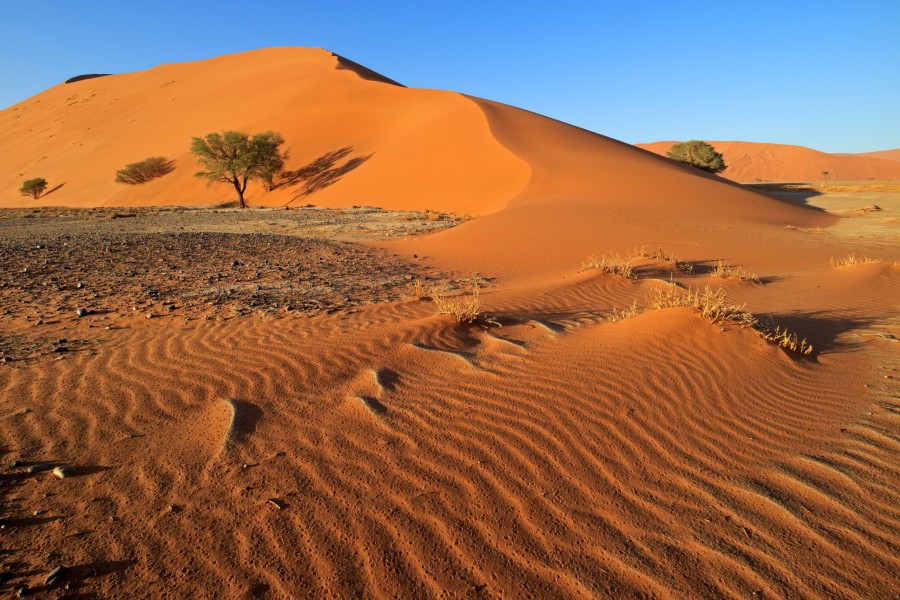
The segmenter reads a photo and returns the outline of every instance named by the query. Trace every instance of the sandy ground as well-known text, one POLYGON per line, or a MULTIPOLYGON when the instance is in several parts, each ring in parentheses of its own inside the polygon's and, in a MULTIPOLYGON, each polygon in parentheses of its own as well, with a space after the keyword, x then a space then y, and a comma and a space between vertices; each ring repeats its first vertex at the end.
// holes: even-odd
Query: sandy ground
MULTIPOLYGON (((0 589, 48 598, 189 598, 892 598, 900 587, 900 363, 900 254, 896 234, 897 195, 762 195, 605 137, 505 105, 446 92, 407 90, 345 65, 325 51, 276 49, 59 86, 0 114, 0 124, 41 130, 1 156, 0 172, 16 175, 32 164, 51 165, 64 185, 43 204, 134 206, 81 211, 34 206, 0 216, 3 362, 0 366, 0 589), (189 163, 144 189, 122 191, 108 176, 127 154, 176 153, 188 133, 228 127, 277 128, 309 144, 293 169, 334 148, 352 146, 369 159, 296 202, 343 209, 218 211, 153 207, 227 201, 192 179, 189 163), (615 309, 647 307, 649 293, 705 288, 725 291, 730 302, 806 338, 814 350, 802 356, 767 342, 751 328, 706 320, 693 308, 666 308, 611 322, 615 309), (481 309, 489 318, 463 325, 404 288, 417 277, 463 286, 469 276, 481 279, 481 309), (678 258, 632 257, 633 280, 580 267, 591 254, 629 256, 640 245, 678 258), (713 277, 720 261, 756 274, 757 281, 713 277), (352 206, 479 213, 474 220, 352 206), (223 93, 237 78, 260 93, 239 98, 223 93), (830 261, 853 254, 872 262, 834 270, 830 261)), ((290 202, 298 190, 282 189, 250 198, 253 206, 290 202)), ((3 206, 22 206, 20 197, 1 196, 3 206)))
MULTIPOLYGON (((897 588, 897 357, 899 269, 882 263, 758 284, 724 282, 731 296, 806 333, 816 348, 813 358, 795 358, 745 330, 709 326, 687 308, 651 313, 611 325, 603 317, 655 285, 667 265, 647 262, 637 283, 588 271, 537 289, 507 284, 485 292, 486 307, 504 326, 458 326, 423 299, 389 300, 429 259, 408 263, 359 245, 338 246, 322 238, 276 236, 259 230, 302 227, 282 211, 148 211, 130 218, 100 219, 96 211, 68 211, 56 217, 7 215, 16 232, 5 237, 3 339, 31 340, 34 353, 2 364, 4 589, 78 597, 265 597, 356 596, 597 597, 641 594, 662 597, 885 597, 897 588), (261 277, 265 290, 282 289, 274 302, 303 304, 304 289, 278 287, 302 274, 316 274, 323 252, 334 280, 351 279, 362 302, 307 312, 233 311, 253 296, 221 296, 222 307, 184 303, 200 288, 222 286, 203 277, 214 267, 235 288, 230 252, 240 253, 244 269, 281 265, 293 247, 296 271, 261 277), (154 277, 156 249, 175 235, 215 250, 224 267, 201 254, 186 261, 203 268, 199 279, 180 261, 173 281, 154 277), (122 238, 144 248, 125 262, 142 284, 131 289, 102 268, 109 241, 122 238), (113 283, 88 305, 105 309, 76 317, 77 279, 88 292, 113 283), (79 251, 66 260, 51 249, 60 239, 79 251), (221 239, 265 240, 265 250, 221 239), (18 272, 22 264, 36 270, 30 287, 18 272), (59 464, 72 470, 63 480, 46 471, 59 464), (147 285, 167 290, 142 304, 147 285), (388 291, 366 287, 372 274, 388 291), (45 584, 54 567, 65 569, 45 584), (191 233, 166 233, 174 225, 191 233)), ((361 211, 335 236, 345 238, 373 212, 361 211)), ((379 210, 382 220, 415 228, 435 222, 398 220, 379 210)), ((844 206, 851 199, 816 197, 822 206, 844 206)), ((883 218, 870 212, 841 222, 863 223, 883 218)), ((878 198, 887 211, 896 210, 896 198, 878 198)), ((851 238, 875 227, 843 228, 851 238)), ((884 227, 866 243, 885 244, 884 227)), ((685 286, 705 277, 679 275, 685 286)))

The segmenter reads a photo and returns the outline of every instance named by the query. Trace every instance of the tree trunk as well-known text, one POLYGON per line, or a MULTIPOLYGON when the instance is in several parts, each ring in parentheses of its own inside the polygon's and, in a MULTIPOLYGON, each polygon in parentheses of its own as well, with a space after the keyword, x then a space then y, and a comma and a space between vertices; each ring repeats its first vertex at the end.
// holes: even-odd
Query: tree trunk
POLYGON ((239 207, 243 209, 247 207, 244 198, 244 192, 246 185, 246 181, 243 187, 240 185, 239 180, 235 177, 232 181, 238 195, 239 207))

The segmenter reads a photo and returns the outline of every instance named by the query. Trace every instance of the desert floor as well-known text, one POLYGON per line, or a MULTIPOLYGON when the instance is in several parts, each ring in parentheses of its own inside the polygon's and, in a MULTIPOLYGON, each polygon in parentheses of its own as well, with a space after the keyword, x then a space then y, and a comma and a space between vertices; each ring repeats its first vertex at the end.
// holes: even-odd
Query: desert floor
POLYGON ((889 598, 900 589, 900 336, 899 193, 792 195, 786 197, 844 217, 832 226, 778 231, 805 250, 797 257, 759 250, 759 283, 710 276, 719 255, 696 256, 683 241, 666 249, 690 261, 692 275, 663 259, 636 258, 637 281, 593 271, 521 271, 480 254, 480 273, 452 267, 469 264, 413 251, 421 236, 459 224, 453 216, 372 209, 27 209, 0 212, 0 452, 1 590, 77 598, 432 597, 889 598), (722 287, 731 301, 806 337, 815 350, 803 357, 768 343, 750 329, 707 322, 689 307, 648 312, 613 324, 606 317, 672 282, 683 288, 722 287), (492 319, 461 326, 409 290, 415 278, 463 292, 473 276, 480 281, 482 308, 492 319), (836 270, 827 263, 831 251, 883 260, 836 270))

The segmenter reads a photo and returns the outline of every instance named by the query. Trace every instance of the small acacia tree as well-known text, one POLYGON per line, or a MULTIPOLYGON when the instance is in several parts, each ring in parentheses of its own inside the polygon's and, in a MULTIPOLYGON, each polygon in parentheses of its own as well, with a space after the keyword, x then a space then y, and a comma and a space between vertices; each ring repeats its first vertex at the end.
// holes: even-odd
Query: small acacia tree
POLYGON ((44 178, 33 178, 35 179, 26 180, 19 190, 22 195, 26 196, 30 196, 34 199, 39 199, 47 187, 48 183, 44 178))
POLYGON ((727 167, 721 154, 714 149, 714 147, 707 143, 699 140, 691 140, 686 142, 675 144, 666 154, 668 158, 678 161, 714 174, 724 171, 727 167))
POLYGON ((205 138, 193 137, 191 150, 203 170, 196 173, 197 177, 207 179, 210 184, 219 183, 231 183, 238 194, 240 207, 245 208, 244 194, 248 182, 255 179, 262 181, 271 187, 275 176, 283 171, 287 153, 279 150, 284 141, 279 133, 270 131, 257 134, 250 138, 246 133, 235 131, 226 131, 222 133, 210 133, 205 138))
POLYGON ((115 182, 130 185, 137 185, 145 183, 174 171, 175 166, 175 162, 163 157, 151 157, 139 162, 131 163, 116 172, 115 182))

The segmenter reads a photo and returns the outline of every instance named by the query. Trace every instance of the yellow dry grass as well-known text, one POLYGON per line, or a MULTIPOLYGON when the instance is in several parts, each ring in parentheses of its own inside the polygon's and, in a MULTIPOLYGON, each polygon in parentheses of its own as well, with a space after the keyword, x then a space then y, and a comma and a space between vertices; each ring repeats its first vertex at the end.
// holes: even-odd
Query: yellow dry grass
POLYGON ((866 257, 857 257, 854 253, 841 259, 831 259, 831 268, 837 270, 847 268, 863 264, 874 264, 883 263, 884 261, 880 259, 874 259, 866 257))
POLYGON ((407 287, 407 296, 419 300, 430 300, 435 303, 436 313, 449 315, 458 323, 473 323, 480 321, 485 323, 496 324, 495 320, 487 316, 481 311, 480 296, 480 286, 477 279, 473 278, 466 291, 460 294, 455 294, 449 290, 447 286, 439 286, 434 283, 427 283, 419 279, 413 280, 407 287))
POLYGON ((813 349, 806 339, 800 339, 798 335, 778 326, 761 322, 743 306, 732 305, 727 300, 724 290, 706 286, 702 289, 681 291, 678 287, 671 286, 664 288, 654 288, 647 294, 646 301, 647 308, 643 311, 638 310, 636 301, 630 308, 619 311, 615 308, 607 319, 611 322, 620 321, 637 315, 642 312, 683 307, 692 308, 698 311, 700 315, 715 324, 731 323, 743 328, 751 328, 764 339, 792 352, 804 355, 810 355, 813 349))
POLYGON ((631 279, 635 278, 633 268, 628 259, 623 257, 617 253, 611 256, 601 255, 591 255, 582 265, 581 272, 596 269, 602 272, 620 276, 626 279, 631 279))
POLYGON ((751 281, 757 283, 761 282, 756 274, 747 272, 743 268, 729 265, 723 261, 718 261, 713 271, 712 271, 710 276, 725 279, 737 279, 741 281, 751 281))

